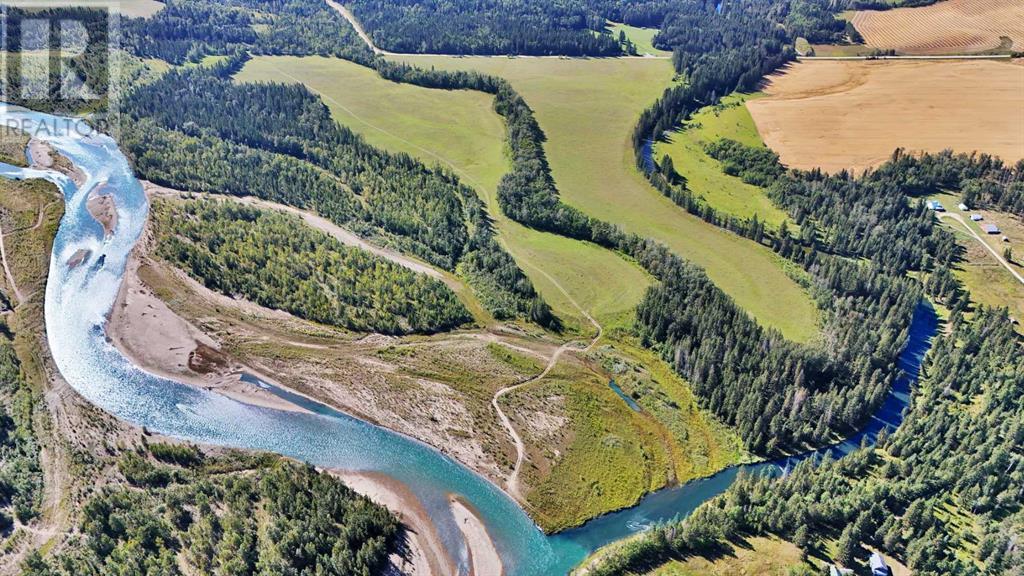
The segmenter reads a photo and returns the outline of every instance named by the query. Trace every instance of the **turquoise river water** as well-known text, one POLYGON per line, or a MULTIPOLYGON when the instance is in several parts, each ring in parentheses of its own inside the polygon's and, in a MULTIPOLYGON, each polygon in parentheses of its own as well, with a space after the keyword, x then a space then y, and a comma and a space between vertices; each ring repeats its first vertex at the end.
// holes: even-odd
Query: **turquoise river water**
MULTIPOLYGON (((15 127, 47 143, 73 163, 87 178, 81 187, 60 172, 0 165, 0 176, 15 179, 43 178, 57 185, 64 194, 66 209, 53 246, 45 302, 46 329, 54 362, 67 382, 89 401, 116 416, 159 433, 199 443, 269 451, 328 468, 384 474, 405 485, 420 500, 436 524, 439 535, 464 574, 468 571, 466 547, 450 510, 449 495, 457 495, 473 506, 492 535, 508 576, 563 575, 595 549, 661 521, 684 516, 701 503, 725 490, 743 467, 733 467, 714 476, 648 495, 637 506, 592 520, 583 527, 546 537, 516 504, 491 483, 424 444, 279 389, 272 390, 306 406, 313 413, 303 414, 250 406, 225 397, 150 374, 133 365, 107 341, 104 329, 107 316, 114 303, 130 252, 143 230, 149 207, 141 186, 113 138, 95 132, 81 121, 0 105, 0 117, 6 127, 15 127), (90 193, 98 188, 114 196, 118 215, 117 228, 109 238, 85 208, 90 193), (82 248, 91 254, 83 264, 72 268, 66 263, 82 248)), ((938 324, 933 310, 923 303, 915 315, 908 341, 900 360, 904 373, 880 410, 863 431, 831 449, 842 454, 858 446, 865 436, 872 442, 879 429, 898 426, 920 364, 938 324)), ((821 451, 786 460, 745 467, 754 470, 777 471, 821 451)))

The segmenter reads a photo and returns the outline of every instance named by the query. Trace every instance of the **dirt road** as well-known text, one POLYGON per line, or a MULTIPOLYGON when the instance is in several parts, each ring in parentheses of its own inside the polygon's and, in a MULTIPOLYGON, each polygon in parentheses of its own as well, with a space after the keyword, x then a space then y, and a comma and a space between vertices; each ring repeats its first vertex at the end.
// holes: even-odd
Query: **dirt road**
MULTIPOLYGON (((525 507, 527 503, 521 492, 519 482, 519 476, 525 456, 525 444, 510 420, 500 407, 499 400, 504 396, 514 391, 541 380, 548 375, 557 364, 561 356, 568 350, 576 346, 577 342, 571 341, 564 344, 553 353, 543 371, 538 375, 521 383, 498 390, 492 399, 492 405, 516 446, 517 454, 516 462, 507 482, 507 489, 510 494, 525 507)), ((603 328, 556 280, 539 268, 533 268, 546 277, 596 329, 596 333, 590 342, 582 351, 587 352, 599 341, 603 333, 603 328)))
POLYGON ((998 262, 1005 268, 1021 283, 1024 284, 1024 277, 1014 269, 1010 263, 1008 262, 980 235, 958 214, 948 213, 938 213, 939 219, 951 219, 960 223, 993 257, 998 262))

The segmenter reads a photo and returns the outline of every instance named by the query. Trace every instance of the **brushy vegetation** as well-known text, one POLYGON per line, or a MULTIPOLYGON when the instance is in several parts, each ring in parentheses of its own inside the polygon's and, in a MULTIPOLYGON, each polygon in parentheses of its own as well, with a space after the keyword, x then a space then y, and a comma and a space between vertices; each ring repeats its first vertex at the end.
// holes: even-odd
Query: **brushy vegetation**
POLYGON ((5 325, 0 324, 0 534, 4 533, 11 527, 15 518, 22 523, 26 523, 39 514, 42 494, 43 476, 39 458, 40 449, 34 427, 33 419, 38 399, 22 375, 21 367, 5 325))
POLYGON ((600 376, 562 365, 548 377, 528 388, 515 392, 506 402, 513 406, 511 413, 522 410, 523 417, 529 418, 531 408, 550 414, 554 406, 562 406, 553 414, 566 419, 556 443, 549 440, 539 444, 556 447, 559 455, 549 454, 544 458, 551 461, 547 474, 540 474, 529 462, 522 472, 530 489, 525 495, 539 524, 547 531, 557 531, 576 526, 597 515, 633 504, 645 493, 663 487, 672 476, 672 460, 655 424, 623 403, 600 376))
POLYGON ((165 462, 172 453, 175 466, 154 462, 147 453, 128 452, 121 456, 119 467, 129 484, 104 487, 85 503, 76 538, 58 554, 44 557, 36 551, 24 562, 22 573, 28 576, 79 576, 109 574, 153 574, 170 575, 203 573, 238 574, 351 575, 369 576, 380 573, 388 563, 388 555, 399 547, 400 524, 387 510, 350 490, 340 480, 307 466, 272 458, 233 456, 203 458, 181 457, 194 449, 155 444, 150 449, 155 457, 165 462))
POLYGON ((17 166, 27 166, 26 149, 30 139, 28 134, 12 128, 3 128, 0 132, 0 162, 11 164, 17 166))
POLYGON ((228 201, 197 201, 161 205, 154 211, 158 234, 158 254, 187 271, 209 288, 231 296, 241 296, 263 306, 287 311, 306 319, 357 330, 396 334, 411 332, 435 332, 453 328, 469 320, 469 314, 448 287, 438 280, 412 271, 357 248, 345 246, 328 235, 305 226, 297 216, 241 205, 228 201))
POLYGON ((602 347, 595 354, 595 358, 600 360, 602 369, 611 376, 616 385, 638 405, 645 416, 659 423, 672 441, 667 442, 675 468, 674 480, 681 484, 693 479, 708 476, 732 464, 748 459, 749 455, 743 449, 743 443, 733 430, 721 423, 699 408, 699 403, 690 386, 653 353, 624 343, 617 343, 613 346, 602 347))

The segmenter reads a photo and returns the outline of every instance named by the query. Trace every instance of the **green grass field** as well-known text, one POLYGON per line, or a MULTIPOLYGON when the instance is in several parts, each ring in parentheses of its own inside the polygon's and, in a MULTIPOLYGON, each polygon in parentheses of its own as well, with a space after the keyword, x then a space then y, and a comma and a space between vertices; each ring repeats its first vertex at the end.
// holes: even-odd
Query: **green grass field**
POLYGON ((468 184, 474 186, 486 200, 491 213, 496 219, 501 240, 559 316, 588 330, 573 300, 590 313, 600 317, 618 315, 634 307, 651 281, 640 268, 613 253, 593 245, 526 228, 504 217, 497 206, 495 192, 498 181, 509 167, 504 152, 504 125, 493 109, 491 96, 476 92, 434 90, 383 80, 372 70, 343 60, 315 57, 256 57, 235 77, 240 81, 274 81, 303 83, 322 96, 336 120, 361 134, 372 144, 394 152, 406 152, 431 165, 439 164, 450 167, 468 184))
POLYGON ((546 150, 563 199, 586 213, 663 242, 679 254, 706 269, 710 278, 762 324, 779 328, 786 337, 799 341, 810 340, 817 332, 818 311, 806 292, 784 272, 781 260, 768 249, 692 217, 654 190, 635 166, 629 138, 639 113, 654 101, 673 80, 672 66, 665 60, 620 59, 457 58, 438 56, 402 57, 422 67, 450 69, 474 69, 508 78, 530 104, 547 136, 546 150))
POLYGON ((739 545, 733 546, 732 550, 713 560, 701 557, 694 557, 683 560, 673 560, 650 573, 651 576, 722 576, 745 575, 772 576, 809 576, 820 573, 810 565, 802 561, 800 549, 788 542, 774 539, 755 537, 739 545))
POLYGON ((666 153, 670 156, 677 171, 687 178, 689 188, 695 193, 703 197, 709 205, 719 211, 743 218, 756 216, 773 227, 778 227, 787 217, 786 213, 775 206, 762 188, 745 183, 739 178, 722 173, 721 163, 705 153, 705 145, 726 137, 750 146, 761 147, 765 146, 745 105, 745 101, 763 96, 763 94, 748 95, 734 94, 722 99, 722 104, 701 109, 684 127, 673 134, 670 142, 656 144, 654 156, 659 162, 666 153))
POLYGON ((653 39, 659 29, 651 28, 642 28, 626 25, 627 24, 609 22, 607 28, 617 39, 621 31, 626 33, 626 37, 636 45, 638 55, 671 56, 672 52, 658 49, 653 46, 653 39))

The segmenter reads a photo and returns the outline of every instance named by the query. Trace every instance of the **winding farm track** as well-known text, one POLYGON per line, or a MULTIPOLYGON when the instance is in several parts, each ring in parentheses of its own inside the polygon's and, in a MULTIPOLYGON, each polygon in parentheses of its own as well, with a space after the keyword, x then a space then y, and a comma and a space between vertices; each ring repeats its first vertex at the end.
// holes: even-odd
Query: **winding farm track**
MULTIPOLYGON (((539 381, 546 377, 557 364, 561 356, 568 350, 576 346, 576 341, 570 341, 563 344, 553 353, 543 371, 536 376, 518 384, 506 387, 497 391, 492 399, 492 405, 516 446, 517 456, 515 465, 507 481, 507 489, 510 495, 523 505, 527 506, 527 502, 520 490, 519 476, 525 457, 525 444, 509 418, 500 407, 499 399, 512 392, 539 381)), ((590 342, 582 351, 586 352, 592 349, 600 339, 603 333, 603 328, 587 311, 578 304, 558 282, 544 271, 534 267, 539 272, 547 278, 581 313, 596 329, 596 333, 590 342)))
POLYGON ((1024 277, 1019 273, 987 242, 972 228, 968 224, 959 214, 945 213, 938 213, 939 219, 951 219, 960 223, 995 259, 999 263, 1007 270, 1022 284, 1024 284, 1024 277))

